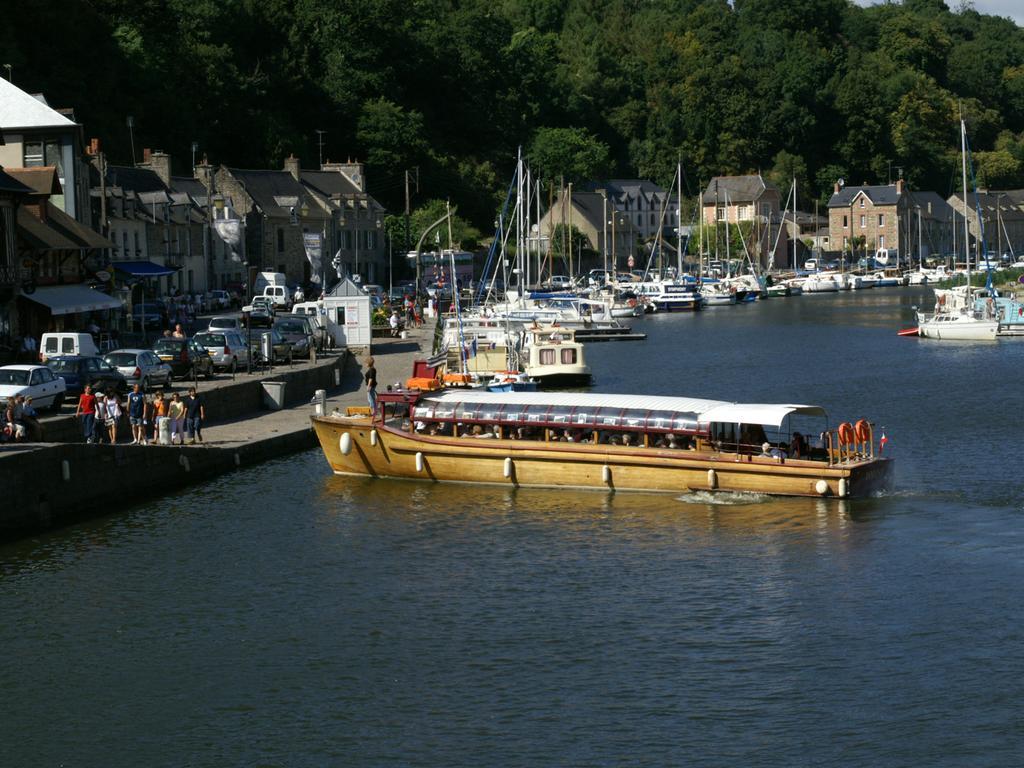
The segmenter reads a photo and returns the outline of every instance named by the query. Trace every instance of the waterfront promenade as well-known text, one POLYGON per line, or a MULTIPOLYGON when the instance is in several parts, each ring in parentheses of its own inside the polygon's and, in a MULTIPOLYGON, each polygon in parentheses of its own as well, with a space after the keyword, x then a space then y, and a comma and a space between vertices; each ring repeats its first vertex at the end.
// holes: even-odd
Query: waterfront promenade
MULTIPOLYGON (((208 422, 203 428, 203 444, 179 446, 132 446, 126 436, 116 445, 87 445, 81 442, 76 418, 66 415, 46 419, 47 432, 60 435, 63 441, 0 447, 0 473, 4 477, 5 503, 0 509, 0 539, 15 538, 100 513, 105 513, 249 466, 317 445, 309 420, 313 410, 311 399, 318 388, 328 391, 328 409, 367 404, 363 375, 365 358, 345 351, 322 357, 315 363, 278 367, 266 375, 200 383, 199 390, 206 402, 208 422), (263 381, 285 381, 285 408, 268 411, 263 402, 263 381)), ((407 333, 407 339, 375 338, 373 349, 381 391, 389 383, 402 382, 411 374, 413 359, 429 355, 434 331, 433 320, 407 333)), ((188 381, 175 388, 188 390, 188 381)))

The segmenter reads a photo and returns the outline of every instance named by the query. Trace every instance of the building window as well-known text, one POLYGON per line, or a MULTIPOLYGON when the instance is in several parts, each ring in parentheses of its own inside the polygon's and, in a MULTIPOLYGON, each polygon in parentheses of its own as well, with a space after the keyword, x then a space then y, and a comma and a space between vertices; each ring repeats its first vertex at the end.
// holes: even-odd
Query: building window
POLYGON ((864 209, 863 208, 865 207, 865 201, 864 197, 861 197, 859 202, 860 208, 864 209))
POLYGON ((847 228, 848 226, 848 217, 845 215, 843 215, 842 220, 842 224, 843 228, 847 228))
POLYGON ((138 231, 134 231, 134 248, 136 252, 136 255, 142 255, 141 253, 139 239, 139 235, 138 231))
POLYGON ((284 240, 284 229, 278 226, 277 231, 277 253, 283 253, 285 249, 284 240))
POLYGON ((655 226, 655 214, 651 212, 650 217, 650 222, 651 226, 655 226))
POLYGON ((860 226, 863 230, 866 224, 866 219, 865 215, 862 214, 860 217, 860 226))
POLYGON ((724 205, 718 205, 716 215, 717 221, 726 221, 726 209, 724 205))
POLYGON ((123 245, 122 250, 122 258, 126 259, 130 259, 129 250, 129 240, 127 230, 122 233, 122 241, 123 245))
POLYGON ((376 248, 376 231, 366 231, 366 250, 372 250, 376 248))
POLYGON ((344 230, 343 232, 344 236, 343 241, 345 250, 351 250, 353 246, 352 243, 353 240, 352 235, 353 234, 351 230, 344 230))
POLYGON ((884 226, 885 222, 885 218, 884 214, 879 214, 878 217, 878 226, 880 227, 884 226))
POLYGON ((885 236, 880 234, 878 239, 879 249, 885 250, 885 236))

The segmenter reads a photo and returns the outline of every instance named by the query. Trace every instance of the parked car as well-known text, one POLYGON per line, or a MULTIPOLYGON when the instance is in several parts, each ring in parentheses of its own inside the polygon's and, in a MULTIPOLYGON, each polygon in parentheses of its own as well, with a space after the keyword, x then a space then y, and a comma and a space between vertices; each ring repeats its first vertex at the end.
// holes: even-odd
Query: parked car
POLYGON ((212 310, 226 310, 231 308, 232 304, 231 295, 225 290, 215 289, 208 292, 207 297, 207 306, 212 310))
POLYGON ((0 406, 6 408, 8 400, 20 394, 33 399, 33 405, 38 409, 51 408, 55 411, 59 410, 64 401, 66 388, 64 379, 54 374, 50 368, 44 365, 7 365, 0 368, 0 406))
POLYGON ((252 304, 245 306, 242 310, 246 318, 246 322, 254 326, 271 327, 274 315, 274 307, 270 299, 264 296, 258 296, 253 299, 252 304))
POLYGON ((125 376, 127 386, 131 387, 136 383, 140 384, 144 391, 149 391, 151 387, 160 385, 169 386, 171 382, 171 367, 159 359, 152 350, 144 349, 119 349, 105 355, 104 360, 125 376))
POLYGON ((262 353, 262 338, 269 334, 271 338, 273 363, 286 362, 291 364, 293 357, 292 346, 279 331, 273 328, 252 333, 252 352, 254 361, 264 362, 264 357, 262 353))
POLYGON ((40 362, 45 364, 49 358, 62 355, 97 355, 99 351, 91 334, 86 332, 47 332, 42 335, 39 347, 39 354, 40 362))
POLYGON ((76 395, 82 392, 86 384, 91 385, 94 390, 101 390, 105 392, 115 391, 120 395, 126 394, 128 388, 125 376, 99 356, 68 356, 51 357, 47 362, 47 366, 58 376, 64 379, 66 386, 66 393, 76 395))
POLYGON ((154 344, 153 351, 160 359, 171 367, 172 375, 187 378, 195 378, 199 376, 209 378, 214 375, 214 363, 207 350, 190 339, 165 337, 160 339, 154 344))
POLYGON ((308 330, 308 324, 303 322, 301 317, 286 315, 275 320, 272 327, 276 330, 291 344, 293 356, 309 358, 313 342, 312 334, 308 330))
POLYGON ((228 329, 223 331, 207 331, 194 335, 194 342, 206 349, 212 360, 215 368, 235 372, 239 366, 247 364, 249 357, 249 351, 242 332, 228 329))
POLYGON ((551 289, 560 291, 565 290, 573 289, 573 282, 569 276, 563 275, 553 275, 548 282, 551 289))
POLYGON ((244 325, 240 318, 224 316, 215 316, 209 321, 207 330, 211 332, 237 331, 242 332, 244 325))

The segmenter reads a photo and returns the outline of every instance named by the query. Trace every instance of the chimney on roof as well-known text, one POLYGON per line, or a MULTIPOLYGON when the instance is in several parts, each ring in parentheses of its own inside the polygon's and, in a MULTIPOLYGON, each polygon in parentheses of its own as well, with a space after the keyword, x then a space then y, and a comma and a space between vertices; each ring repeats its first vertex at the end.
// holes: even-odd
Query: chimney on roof
POLYGON ((903 190, 903 181, 902 177, 897 180, 895 185, 896 187, 896 191, 897 195, 902 194, 903 190))
POLYGON ((291 174, 297 182, 300 178, 300 174, 301 168, 299 159, 295 157, 293 153, 290 153, 289 157, 285 159, 283 169, 291 174))
POLYGON ((169 155, 160 150, 156 150, 152 151, 148 149, 144 149, 143 160, 139 167, 147 168, 153 171, 161 180, 165 186, 171 187, 171 159, 169 155))
POLYGON ((205 152, 201 160, 194 168, 194 178, 202 183, 205 187, 210 188, 214 185, 212 183, 213 169, 209 162, 205 152))
POLYGON ((839 182, 837 180, 834 185, 834 193, 838 193, 840 192, 842 188, 839 182))
POLYGON ((325 163, 321 166, 321 170, 326 171, 340 172, 350 180, 354 186, 356 186, 360 192, 366 192, 364 169, 364 164, 357 160, 355 161, 349 160, 344 163, 335 163, 329 162, 325 163))

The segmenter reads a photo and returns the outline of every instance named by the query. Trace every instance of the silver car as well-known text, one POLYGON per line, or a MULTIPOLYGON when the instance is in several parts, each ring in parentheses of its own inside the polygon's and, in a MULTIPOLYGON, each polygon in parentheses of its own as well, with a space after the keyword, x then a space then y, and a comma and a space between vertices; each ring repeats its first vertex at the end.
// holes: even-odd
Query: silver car
POLYGON ((249 359, 249 349, 242 333, 230 330, 218 331, 212 330, 196 334, 192 340, 207 350, 214 363, 215 368, 229 371, 234 373, 238 367, 246 365, 249 359))
POLYGON ((223 332, 228 330, 239 331, 243 330, 243 325, 241 319, 236 317, 222 316, 215 316, 209 320, 208 330, 212 332, 223 332))
POLYGON ((126 379, 127 386, 131 387, 138 382, 144 391, 148 391, 153 385, 171 386, 172 370, 171 366, 165 363, 150 349, 119 349, 105 355, 104 360, 124 375, 126 379))

